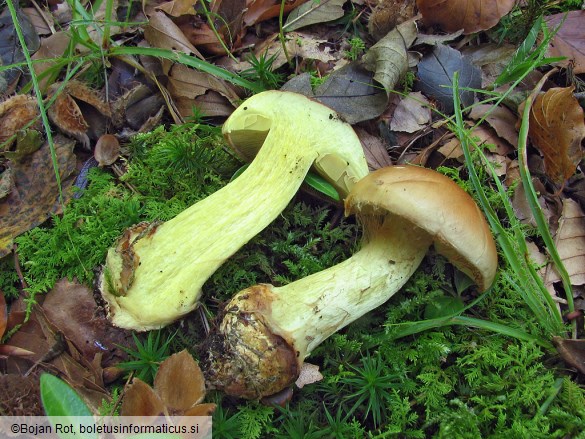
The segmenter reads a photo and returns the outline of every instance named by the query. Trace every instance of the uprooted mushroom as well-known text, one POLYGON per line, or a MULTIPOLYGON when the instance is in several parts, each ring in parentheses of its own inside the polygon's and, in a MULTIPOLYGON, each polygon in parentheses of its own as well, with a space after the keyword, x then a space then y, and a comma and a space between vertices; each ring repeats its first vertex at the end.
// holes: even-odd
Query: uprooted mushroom
POLYGON ((325 339, 369 311, 381 305, 400 289, 417 268, 431 245, 474 281, 482 291, 487 289, 494 280, 497 264, 497 255, 494 241, 484 217, 470 196, 450 179, 434 171, 413 166, 396 166, 377 170, 357 183, 345 201, 346 214, 355 213, 365 228, 363 248, 347 260, 335 266, 282 287, 265 284, 253 286, 240 292, 225 306, 223 318, 217 332, 208 340, 205 371, 208 383, 234 396, 253 399, 273 394, 294 382, 306 357, 325 339))
POLYGON ((270 91, 253 96, 238 107, 223 126, 223 134, 235 150, 248 159, 255 157, 245 172, 219 191, 195 204, 171 220, 161 224, 139 224, 126 231, 113 248, 109 250, 100 281, 100 290, 107 303, 112 323, 123 328, 142 330, 154 329, 169 324, 197 307, 203 284, 223 262, 276 218, 294 196, 311 166, 331 183, 343 198, 356 182, 369 172, 361 144, 351 126, 341 120, 333 110, 304 96, 290 92, 270 91))

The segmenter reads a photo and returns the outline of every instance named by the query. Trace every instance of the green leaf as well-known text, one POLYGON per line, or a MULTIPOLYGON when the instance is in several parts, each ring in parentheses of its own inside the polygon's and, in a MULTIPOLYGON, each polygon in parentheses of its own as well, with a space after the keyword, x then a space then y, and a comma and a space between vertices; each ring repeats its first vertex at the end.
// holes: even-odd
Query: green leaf
POLYGON ((424 318, 427 319, 433 319, 450 316, 458 313, 464 310, 465 306, 464 302, 460 298, 456 297, 448 296, 442 296, 444 297, 439 297, 425 307, 424 318))
POLYGON ((40 380, 40 390, 42 403, 47 416, 93 416, 93 414, 77 393, 64 381, 52 375, 46 373, 41 375, 40 380))

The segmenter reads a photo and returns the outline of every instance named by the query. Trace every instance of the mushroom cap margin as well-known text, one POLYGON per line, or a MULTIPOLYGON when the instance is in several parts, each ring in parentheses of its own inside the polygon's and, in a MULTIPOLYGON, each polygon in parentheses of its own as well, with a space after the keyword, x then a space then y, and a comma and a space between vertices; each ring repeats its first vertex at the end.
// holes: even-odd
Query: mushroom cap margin
POLYGON ((411 165, 381 168, 371 173, 356 184, 345 201, 346 214, 355 213, 359 215, 390 213, 403 218, 428 232, 433 238, 435 249, 459 269, 472 278, 482 291, 490 287, 494 280, 497 268, 497 251, 493 237, 484 216, 470 195, 449 178, 433 170, 411 165))

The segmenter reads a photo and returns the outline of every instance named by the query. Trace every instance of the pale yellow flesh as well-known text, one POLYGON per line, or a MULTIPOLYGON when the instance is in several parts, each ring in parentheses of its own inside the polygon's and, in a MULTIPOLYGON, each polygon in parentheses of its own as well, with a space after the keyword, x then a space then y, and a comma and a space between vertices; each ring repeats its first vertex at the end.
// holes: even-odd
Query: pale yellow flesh
POLYGON ((316 347, 331 335, 363 315, 381 305, 397 292, 417 269, 432 242, 431 237, 425 232, 398 218, 388 216, 381 227, 368 226, 370 237, 362 249, 347 260, 335 266, 282 287, 275 287, 271 290, 277 296, 271 303, 271 312, 264 316, 273 332, 292 342, 295 351, 299 352, 300 363, 316 347))
MULTIPOLYGON (((194 309, 200 296, 203 283, 213 274, 222 263, 276 218, 297 192, 305 176, 318 155, 309 143, 286 127, 276 127, 271 130, 256 158, 242 175, 225 187, 186 210, 173 219, 161 225, 151 239, 142 239, 135 245, 135 252, 140 259, 140 264, 135 273, 135 280, 124 296, 117 296, 108 291, 107 281, 102 280, 102 293, 109 306, 111 320, 115 325, 129 329, 142 330, 155 329, 166 325, 194 309)), ((105 266, 115 276, 121 266, 120 257, 110 250, 105 266)))

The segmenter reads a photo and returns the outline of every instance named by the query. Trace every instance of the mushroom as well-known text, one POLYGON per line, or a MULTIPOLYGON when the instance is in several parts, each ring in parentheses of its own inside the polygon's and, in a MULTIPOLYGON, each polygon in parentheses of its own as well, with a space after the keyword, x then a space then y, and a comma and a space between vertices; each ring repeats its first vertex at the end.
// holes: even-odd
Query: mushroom
POLYGON ((205 199, 200 201, 165 223, 139 224, 129 229, 108 252, 100 280, 100 290, 107 303, 112 323, 120 327, 137 330, 155 329, 169 324, 197 307, 203 284, 222 263, 276 218, 294 196, 311 166, 332 184, 344 199, 356 181, 369 173, 361 143, 350 125, 342 121, 333 110, 304 96, 291 92, 269 91, 250 97, 236 109, 222 127, 227 142, 249 160, 256 156, 245 172, 220 190, 205 199))
POLYGON ((281 287, 264 284, 256 285, 239 292, 226 305, 217 332, 210 336, 206 348, 204 369, 209 384, 234 396, 255 399, 275 393, 294 382, 306 357, 329 336, 386 301, 400 289, 417 268, 431 245, 473 280, 482 291, 493 283, 497 266, 497 255, 494 241, 484 217, 472 198, 450 179, 434 171, 414 166, 393 166, 374 171, 356 184, 345 201, 346 214, 355 213, 365 228, 363 244, 360 250, 342 263, 281 287))

